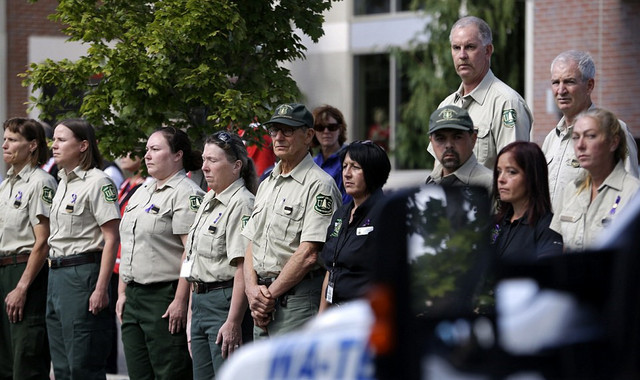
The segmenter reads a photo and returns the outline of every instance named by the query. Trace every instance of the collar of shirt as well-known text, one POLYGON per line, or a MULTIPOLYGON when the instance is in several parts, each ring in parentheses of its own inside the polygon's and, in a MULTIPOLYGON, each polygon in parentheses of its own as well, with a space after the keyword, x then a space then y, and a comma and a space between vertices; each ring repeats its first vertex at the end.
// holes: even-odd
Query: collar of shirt
POLYGON ((156 191, 160 191, 168 187, 174 188, 182 181, 186 178, 186 172, 183 168, 177 172, 168 180, 160 187, 157 187, 157 180, 155 179, 149 183, 144 186, 151 192, 156 191))
MULTIPOLYGON (((495 79, 495 76, 490 69, 483 79, 476 88, 469 93, 470 94, 462 95, 463 89, 462 83, 456 93, 455 102, 459 102, 461 101, 464 103, 465 98, 470 98, 482 106, 486 98, 492 83, 495 79)), ((466 106, 461 108, 467 108, 466 106)))
POLYGON ((447 176, 442 177, 443 171, 441 171, 438 173, 433 173, 431 176, 434 181, 440 181, 444 178, 450 176, 454 176, 466 185, 469 185, 469 180, 474 169, 477 163, 477 160, 474 154, 472 153, 468 160, 455 171, 447 176))
POLYGON ((296 181, 302 184, 307 173, 315 164, 314 160, 308 152, 301 162, 291 171, 287 174, 281 175, 281 161, 277 163, 270 175, 274 179, 279 176, 286 177, 292 177, 296 181))
POLYGON ((314 162, 322 168, 324 164, 328 164, 331 165, 336 163, 336 162, 340 163, 340 156, 341 152, 345 149, 346 145, 343 145, 340 149, 331 155, 325 160, 321 150, 314 158, 313 157, 314 162))
POLYGON ((624 183, 624 179, 627 174, 626 170, 624 169, 624 165, 621 159, 615 166, 613 171, 607 177, 598 189, 598 192, 602 191, 605 187, 609 187, 617 191, 621 191, 624 183))
MULTIPOLYGON (((382 189, 377 189, 355 210, 353 220, 358 221, 367 214, 374 205, 379 202, 380 198, 384 196, 382 189)), ((354 206, 353 200, 349 205, 347 215, 349 215, 354 206)))
POLYGON ((18 173, 14 173, 14 169, 12 166, 7 172, 7 178, 11 177, 15 174, 15 177, 21 179, 26 182, 29 182, 29 179, 32 174, 35 170, 36 168, 31 165, 31 164, 27 164, 21 169, 22 170, 18 173))
POLYGON ((88 170, 83 170, 80 166, 76 166, 68 175, 64 169, 59 170, 58 175, 60 179, 69 182, 76 178, 83 179, 85 178, 88 172, 88 170))
POLYGON ((231 199, 241 188, 245 186, 245 182, 243 178, 239 178, 231 184, 224 190, 219 194, 215 194, 212 190, 206 195, 201 207, 204 206, 204 211, 207 212, 211 210, 216 204, 218 202, 226 206, 227 206, 231 199))

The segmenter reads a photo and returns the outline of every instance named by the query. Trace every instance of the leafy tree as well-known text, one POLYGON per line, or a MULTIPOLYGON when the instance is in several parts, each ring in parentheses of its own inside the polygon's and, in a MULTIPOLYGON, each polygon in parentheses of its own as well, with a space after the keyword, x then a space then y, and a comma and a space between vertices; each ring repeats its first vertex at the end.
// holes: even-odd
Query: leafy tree
POLYGON ((491 65, 493 71, 499 78, 522 94, 524 77, 524 1, 510 0, 484 0, 471 2, 466 0, 413 0, 412 7, 422 9, 429 19, 422 36, 413 39, 408 50, 395 52, 404 71, 411 96, 407 102, 401 106, 401 119, 397 131, 396 155, 401 168, 424 168, 433 166, 433 157, 426 152, 429 141, 428 136, 428 124, 430 115, 444 98, 456 90, 461 82, 455 71, 451 61, 449 38, 450 27, 462 16, 473 15, 484 19, 492 29, 494 50, 491 65))
POLYGON ((98 134, 103 152, 112 156, 140 150, 139 142, 158 126, 167 125, 184 128, 196 142, 216 130, 229 127, 243 128, 256 117, 261 120, 267 119, 273 106, 279 103, 295 101, 300 95, 295 82, 280 63, 303 58, 305 50, 300 37, 294 33, 294 25, 316 42, 323 34, 323 11, 330 8, 332 0, 273 0, 269 1, 231 0, 60 0, 57 9, 50 19, 61 24, 69 41, 78 41, 88 44, 88 53, 77 60, 48 61, 32 65, 24 75, 24 84, 39 88, 54 88, 30 99, 32 107, 40 108, 42 118, 83 117, 100 127, 98 134))

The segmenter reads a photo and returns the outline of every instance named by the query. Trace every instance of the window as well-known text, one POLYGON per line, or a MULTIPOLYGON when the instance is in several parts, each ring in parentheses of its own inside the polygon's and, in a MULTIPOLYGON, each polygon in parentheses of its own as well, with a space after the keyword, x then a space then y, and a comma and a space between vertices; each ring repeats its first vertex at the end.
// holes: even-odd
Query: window
POLYGON ((411 0, 355 0, 354 5, 354 15, 366 15, 373 14, 392 13, 402 11, 410 11, 411 0))

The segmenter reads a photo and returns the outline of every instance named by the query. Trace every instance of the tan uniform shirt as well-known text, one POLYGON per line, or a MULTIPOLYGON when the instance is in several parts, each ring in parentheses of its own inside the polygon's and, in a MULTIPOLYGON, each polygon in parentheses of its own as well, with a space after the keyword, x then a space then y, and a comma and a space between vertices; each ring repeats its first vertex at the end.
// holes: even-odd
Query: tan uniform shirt
POLYGON ((442 176, 443 172, 441 168, 431 173, 426 182, 428 184, 432 183, 441 185, 462 186, 477 186, 486 188, 489 195, 491 195, 493 183, 493 175, 492 171, 477 162, 477 158, 472 154, 464 164, 454 172, 446 176, 442 176))
POLYGON ((333 213, 341 203, 341 196, 333 178, 316 165, 309 154, 290 172, 280 175, 280 162, 274 169, 270 175, 261 183, 257 193, 254 210, 250 219, 242 234, 251 240, 254 268, 259 276, 269 277, 278 275, 284 266, 302 242, 325 242, 328 227, 333 213))
POLYGON ((51 205, 57 186, 55 179, 43 170, 27 164, 19 173, 15 173, 11 167, 7 173, 7 177, 0 185, 0 230, 0 255, 8 255, 14 253, 30 252, 35 244, 35 236, 33 232, 33 227, 40 223, 38 216, 49 218, 51 205))
POLYGON ((201 188, 187 177, 184 170, 180 170, 159 189, 155 179, 146 183, 135 192, 127 204, 120 227, 121 247, 120 273, 124 281, 145 284, 177 280, 179 276, 184 248, 180 236, 187 234, 194 220, 204 194, 201 188))
POLYGON ((640 180, 630 175, 620 161, 598 189, 597 195, 590 204, 590 188, 583 189, 579 194, 577 190, 586 178, 586 174, 576 180, 569 183, 563 194, 563 206, 560 211, 555 213, 551 223, 550 228, 563 235, 565 249, 579 251, 589 248, 596 240, 604 228, 610 224, 613 219, 619 215, 621 211, 636 193, 640 185, 640 180))
POLYGON ((60 182, 51 206, 50 229, 51 233, 48 242, 50 246, 50 257, 54 258, 78 254, 88 251, 102 250, 104 242, 100 226, 111 220, 120 219, 120 214, 117 202, 117 191, 111 179, 99 169, 95 168, 85 171, 77 166, 68 176, 64 170, 59 171, 60 182))
POLYGON ((187 263, 183 264, 183 268, 191 268, 186 279, 190 281, 213 282, 231 280, 235 273, 236 259, 244 257, 249 240, 240 233, 250 218, 254 203, 254 196, 245 186, 245 181, 241 177, 219 194, 215 194, 212 190, 207 193, 191 227, 187 242, 187 263))
MULTIPOLYGON (((572 136, 573 125, 567 127, 564 116, 558 123, 554 129, 550 131, 543 142, 542 149, 545 155, 548 164, 549 186, 551 201, 554 212, 562 207, 560 200, 562 197, 563 191, 569 183, 574 181, 584 174, 584 170, 580 166, 574 151, 572 136)), ((636 178, 638 177, 638 169, 637 146, 625 123, 621 121, 619 121, 626 132, 626 139, 629 155, 624 161, 625 169, 636 178)))
MULTIPOLYGON (((449 105, 455 105, 467 110, 479 134, 474 149, 474 153, 479 163, 492 170, 495 164, 497 154, 503 147, 516 140, 529 141, 533 123, 532 114, 523 98, 514 90, 500 80, 489 70, 479 85, 468 94, 462 96, 463 87, 461 83, 458 90, 443 100, 438 107, 439 108, 449 105)), ((429 152, 433 155, 433 150, 430 143, 429 152)))

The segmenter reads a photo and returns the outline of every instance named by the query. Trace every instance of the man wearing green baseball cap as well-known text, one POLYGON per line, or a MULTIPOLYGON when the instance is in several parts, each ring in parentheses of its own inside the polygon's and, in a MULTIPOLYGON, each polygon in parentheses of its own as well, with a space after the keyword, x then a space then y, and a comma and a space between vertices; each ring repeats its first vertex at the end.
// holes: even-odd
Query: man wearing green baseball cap
POLYGON ((334 180, 315 163, 308 151, 314 135, 312 114, 303 104, 279 104, 270 120, 264 123, 273 141, 274 153, 280 160, 268 177, 261 183, 256 195, 254 212, 241 233, 251 241, 246 251, 244 265, 245 289, 254 323, 254 338, 258 339, 294 330, 317 313, 325 272, 317 262, 317 257, 326 239, 326 232, 333 213, 341 203, 341 196, 334 180))
POLYGON ((466 186, 480 186, 486 188, 490 194, 492 190, 492 171, 478 163, 473 151, 477 137, 473 122, 466 110, 456 106, 449 105, 441 108, 432 113, 429 124, 429 138, 437 159, 440 164, 436 166, 426 182, 441 185, 466 186))

